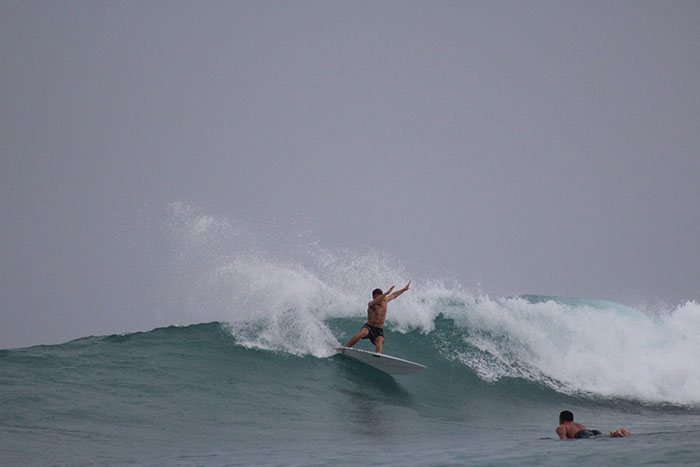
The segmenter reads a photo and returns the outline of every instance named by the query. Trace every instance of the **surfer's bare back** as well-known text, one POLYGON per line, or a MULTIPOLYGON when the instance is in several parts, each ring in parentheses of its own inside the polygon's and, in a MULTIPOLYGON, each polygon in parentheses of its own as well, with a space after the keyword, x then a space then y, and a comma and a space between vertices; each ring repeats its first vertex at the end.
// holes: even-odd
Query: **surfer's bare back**
POLYGON ((396 298, 409 289, 411 282, 410 280, 405 287, 397 291, 392 292, 395 286, 391 286, 385 294, 379 287, 372 292, 373 299, 369 302, 367 311, 368 319, 359 332, 348 341, 345 347, 352 347, 361 339, 369 338, 372 343, 376 346, 376 352, 381 354, 384 340, 383 330, 388 306, 388 302, 396 298))

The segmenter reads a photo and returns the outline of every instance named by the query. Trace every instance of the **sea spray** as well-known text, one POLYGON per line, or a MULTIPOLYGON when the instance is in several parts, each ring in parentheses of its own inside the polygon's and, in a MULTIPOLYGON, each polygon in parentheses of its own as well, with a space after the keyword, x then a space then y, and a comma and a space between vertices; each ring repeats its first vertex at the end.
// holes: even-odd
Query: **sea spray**
POLYGON ((173 274, 171 280, 172 312, 183 324, 207 321, 221 321, 229 324, 231 332, 243 346, 325 357, 332 355, 339 342, 326 325, 324 320, 334 317, 361 316, 373 287, 389 287, 388 281, 406 277, 400 265, 387 256, 372 251, 356 254, 348 251, 332 252, 319 246, 304 230, 273 228, 252 228, 249 223, 217 218, 183 203, 173 203, 169 208, 171 219, 170 239, 172 246, 173 274))

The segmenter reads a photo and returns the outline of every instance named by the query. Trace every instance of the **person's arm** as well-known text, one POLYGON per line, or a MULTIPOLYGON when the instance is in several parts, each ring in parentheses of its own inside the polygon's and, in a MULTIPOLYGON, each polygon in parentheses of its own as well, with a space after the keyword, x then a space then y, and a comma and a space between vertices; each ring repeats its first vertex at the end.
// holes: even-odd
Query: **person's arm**
POLYGON ((566 429, 562 426, 561 425, 557 427, 556 432, 559 435, 560 439, 560 440, 567 439, 566 429))
POLYGON ((388 296, 387 297, 387 301, 390 301, 396 298, 402 294, 409 289, 411 282, 410 280, 407 285, 403 288, 395 292, 388 296))
POLYGON ((371 307, 375 306, 382 302, 393 290, 396 286, 391 286, 384 294, 380 295, 379 295, 374 299, 368 303, 368 306, 371 307))

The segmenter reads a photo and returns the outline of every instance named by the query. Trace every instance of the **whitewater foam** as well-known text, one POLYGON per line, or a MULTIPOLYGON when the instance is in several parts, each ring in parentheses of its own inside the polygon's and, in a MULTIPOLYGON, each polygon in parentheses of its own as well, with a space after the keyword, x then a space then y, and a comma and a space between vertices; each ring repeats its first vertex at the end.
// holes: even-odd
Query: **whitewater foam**
POLYGON ((700 404, 700 365, 695 357, 700 351, 699 326, 700 306, 694 302, 689 302, 672 311, 651 316, 627 307, 613 304, 594 306, 587 300, 561 302, 554 299, 533 303, 523 298, 491 299, 482 296, 461 312, 451 314, 456 324, 464 329, 465 348, 455 354, 460 361, 471 367, 484 379, 493 381, 505 377, 519 377, 541 382, 557 390, 569 393, 582 393, 607 397, 631 398, 651 402, 668 402, 680 404, 700 404))
MULTIPOLYGON (((469 367, 487 382, 511 376, 539 382, 561 392, 679 404, 700 404, 700 338, 700 304, 691 301, 673 309, 647 313, 613 302, 530 296, 497 298, 414 276, 412 290, 391 304, 386 327, 392 332, 406 333, 414 330, 437 337, 440 357, 469 367), (436 322, 439 316, 454 322, 449 334, 437 335, 436 322)), ((346 250, 336 252, 322 248, 305 233, 289 234, 288 230, 254 232, 247 223, 212 217, 186 205, 172 205, 174 254, 173 296, 181 303, 179 318, 185 322, 219 321, 229 323, 229 329, 238 343, 247 347, 323 357, 331 355, 339 343, 327 323, 335 318, 358 318, 358 327, 364 319, 371 289, 395 284, 400 285, 410 277, 403 266, 392 258, 373 251, 359 253, 346 250), (274 244, 274 248, 265 248, 265 242, 274 244)))

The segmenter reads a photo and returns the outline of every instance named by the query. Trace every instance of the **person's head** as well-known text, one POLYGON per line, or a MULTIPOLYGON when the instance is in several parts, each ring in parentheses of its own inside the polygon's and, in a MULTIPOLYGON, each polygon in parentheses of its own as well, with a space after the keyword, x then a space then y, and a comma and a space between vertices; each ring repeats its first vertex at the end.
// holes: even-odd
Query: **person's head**
POLYGON ((372 297, 375 298, 378 296, 383 294, 383 291, 379 288, 375 288, 372 293, 372 297))
POLYGON ((561 424, 565 422, 573 422, 574 418, 573 413, 567 410, 565 410, 560 413, 559 419, 560 423, 561 424))

